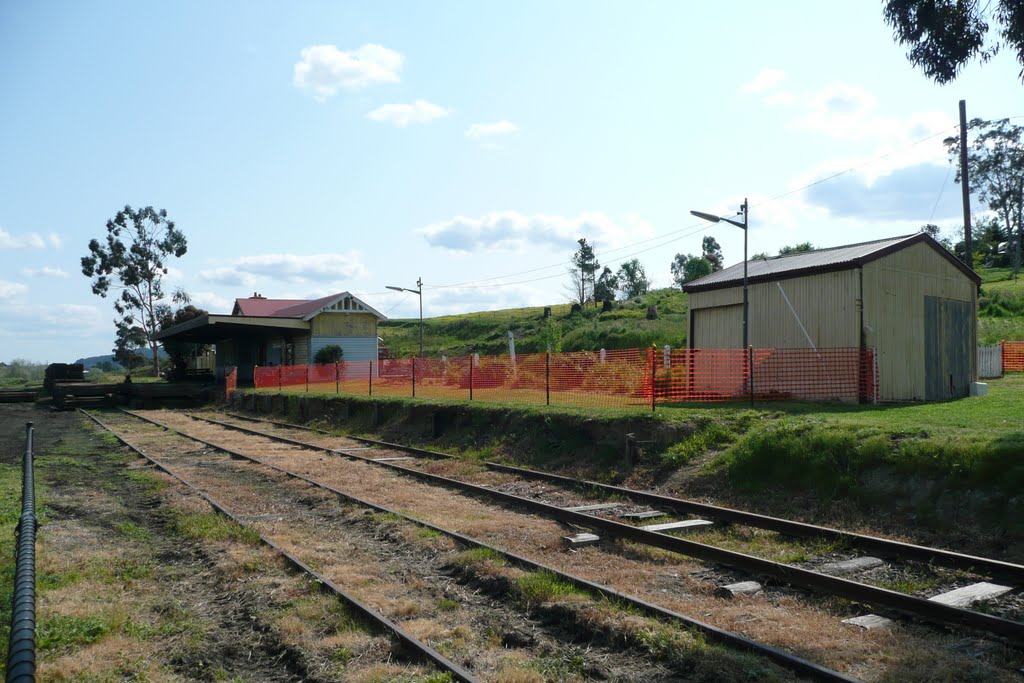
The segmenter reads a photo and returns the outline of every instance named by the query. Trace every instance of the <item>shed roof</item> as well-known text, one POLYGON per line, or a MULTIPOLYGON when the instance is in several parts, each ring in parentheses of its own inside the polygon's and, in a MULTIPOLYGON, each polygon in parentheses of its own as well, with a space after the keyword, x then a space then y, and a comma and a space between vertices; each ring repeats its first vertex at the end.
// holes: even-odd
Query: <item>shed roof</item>
MULTIPOLYGON (((914 234, 860 243, 748 261, 747 266, 748 283, 767 282, 814 274, 845 270, 857 267, 917 243, 924 242, 957 267, 967 277, 977 284, 981 282, 980 276, 965 265, 927 233, 921 232, 914 234)), ((689 293, 732 287, 741 284, 743 279, 743 262, 736 264, 683 285, 683 290, 689 293)))

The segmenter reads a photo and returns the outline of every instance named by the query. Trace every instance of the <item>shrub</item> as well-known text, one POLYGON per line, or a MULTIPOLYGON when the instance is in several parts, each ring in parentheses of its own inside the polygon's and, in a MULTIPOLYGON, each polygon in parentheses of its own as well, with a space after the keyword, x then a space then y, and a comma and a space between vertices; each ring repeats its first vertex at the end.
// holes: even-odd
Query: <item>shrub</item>
POLYGON ((341 346, 335 344, 331 344, 323 347, 317 351, 314 357, 315 364, 325 364, 341 362, 343 358, 343 350, 341 346))

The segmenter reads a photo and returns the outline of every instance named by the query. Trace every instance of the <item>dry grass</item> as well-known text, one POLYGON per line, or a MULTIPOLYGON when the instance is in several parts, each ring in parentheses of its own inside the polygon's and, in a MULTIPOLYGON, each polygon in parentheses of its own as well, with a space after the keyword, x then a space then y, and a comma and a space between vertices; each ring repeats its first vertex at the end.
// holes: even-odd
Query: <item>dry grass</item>
MULTIPOLYGON (((852 671, 869 680, 886 680, 891 671, 908 672, 905 662, 910 652, 935 652, 943 655, 913 659, 918 669, 907 676, 907 682, 940 680, 951 671, 960 672, 966 677, 982 671, 991 680, 1013 679, 1000 671, 964 655, 945 652, 948 639, 931 630, 899 627, 889 632, 858 631, 840 623, 841 618, 852 614, 831 612, 795 597, 759 597, 731 601, 712 596, 711 585, 688 576, 703 565, 662 551, 624 553, 614 546, 588 548, 567 554, 560 539, 568 532, 557 523, 509 510, 397 475, 380 467, 286 446, 196 423, 166 411, 155 415, 157 419, 173 422, 199 436, 256 454, 265 461, 284 466, 390 508, 408 510, 417 517, 643 598, 835 668, 852 671)), ((388 604, 385 596, 395 590, 385 582, 359 581, 360 567, 336 562, 348 552, 337 545, 333 550, 313 550, 329 575, 343 578, 364 590, 369 598, 388 604)), ((241 504, 257 504, 239 491, 241 504)))

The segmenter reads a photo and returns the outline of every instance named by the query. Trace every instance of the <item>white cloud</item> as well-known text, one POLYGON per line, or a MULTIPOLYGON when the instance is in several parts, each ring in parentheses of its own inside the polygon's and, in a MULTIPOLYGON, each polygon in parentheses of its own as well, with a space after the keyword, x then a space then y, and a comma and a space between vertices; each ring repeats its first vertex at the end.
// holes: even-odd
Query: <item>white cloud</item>
POLYGON ((220 312, 228 313, 232 309, 233 301, 212 292, 190 292, 191 303, 195 306, 215 313, 220 312))
POLYGON ((540 245, 558 250, 575 249, 579 238, 585 237, 600 250, 635 241, 651 233, 650 227, 635 218, 630 218, 625 225, 619 224, 601 212, 585 212, 576 217, 566 217, 540 214, 526 215, 514 211, 493 212, 479 218, 459 217, 429 225, 416 231, 432 246, 460 252, 499 251, 520 251, 540 245))
POLYGON ((247 256, 236 259, 229 265, 203 271, 198 274, 202 279, 219 284, 233 286, 252 286, 260 277, 274 280, 293 283, 304 283, 313 281, 328 282, 338 282, 344 280, 364 277, 369 273, 361 261, 358 253, 346 254, 329 253, 312 255, 274 254, 247 256))
POLYGON ((0 314, 4 316, 5 324, 0 330, 1 335, 23 339, 43 339, 60 338, 79 343, 84 337, 108 331, 112 340, 114 333, 114 326, 99 308, 89 305, 67 304, 30 304, 0 301, 0 314))
POLYGON ((465 137, 473 139, 512 134, 519 130, 518 125, 506 120, 503 120, 491 123, 477 123, 470 125, 465 132, 465 137))
POLYGON ((13 234, 0 227, 0 249, 18 249, 31 248, 35 249, 58 248, 62 246, 62 241, 59 235, 52 233, 44 236, 34 232, 13 234))
POLYGON ((754 79, 740 86, 740 91, 750 93, 762 93, 773 88, 785 78, 785 72, 778 69, 768 68, 764 68, 756 75, 754 79))
POLYGON ((293 84, 298 88, 312 92, 315 98, 321 101, 337 93, 339 89, 360 89, 373 84, 399 82, 403 58, 400 53, 377 44, 367 44, 353 51, 344 51, 333 45, 315 45, 301 49, 301 60, 294 65, 293 84))
POLYGON ((29 291, 26 285, 12 281, 0 280, 0 300, 9 300, 19 298, 29 291))
POLYGON ((371 111, 365 116, 373 121, 390 123, 402 129, 412 123, 428 123, 439 118, 443 118, 449 114, 449 110, 425 100, 419 99, 411 104, 386 104, 371 111))
POLYGON ((46 266, 39 268, 25 268, 21 270, 21 274, 25 277, 56 278, 66 279, 70 276, 67 272, 60 268, 57 268, 46 266))

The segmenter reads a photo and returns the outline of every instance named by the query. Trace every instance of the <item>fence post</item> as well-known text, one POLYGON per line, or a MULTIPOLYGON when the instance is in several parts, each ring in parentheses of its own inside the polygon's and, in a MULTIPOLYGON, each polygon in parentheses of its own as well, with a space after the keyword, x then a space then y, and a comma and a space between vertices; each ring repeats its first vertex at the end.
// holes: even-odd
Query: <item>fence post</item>
POLYGON ((281 391, 282 387, 282 374, 283 366, 279 365, 278 368, 278 386, 279 392, 281 391))
POLYGON ((307 394, 309 390, 309 384, 310 366, 307 362, 306 369, 306 379, 305 390, 307 394))
POLYGON ((411 371, 412 379, 412 397, 415 398, 416 394, 416 358, 415 355, 412 359, 412 365, 411 363, 412 373, 411 371))
POLYGON ((340 386, 339 367, 339 363, 335 362, 336 395, 340 394, 340 386))
POLYGON ((472 401, 473 399, 473 391, 474 369, 474 356, 471 354, 469 357, 470 366, 469 367, 469 400, 472 401))
POLYGON ((648 363, 650 367, 650 382, 651 404, 651 409, 653 413, 655 410, 656 379, 655 364, 656 355, 655 352, 655 347, 652 345, 648 350, 648 363))
POLYGON ((368 386, 368 395, 372 397, 372 384, 373 364, 373 360, 369 361, 368 386))
POLYGON ((754 376, 753 369, 754 371, 753 358, 753 346, 749 344, 748 349, 747 358, 748 376, 750 399, 750 403, 751 407, 754 407, 755 394, 754 393, 754 376))
MULTIPOLYGON (((259 387, 256 381, 257 373, 259 365, 254 365, 253 372, 253 385, 254 391, 258 391, 259 387)), ((227 370, 225 370, 225 385, 227 382, 227 370)))
POLYGON ((550 352, 546 352, 546 405, 550 405, 550 352))

